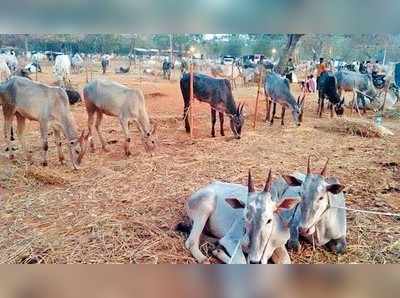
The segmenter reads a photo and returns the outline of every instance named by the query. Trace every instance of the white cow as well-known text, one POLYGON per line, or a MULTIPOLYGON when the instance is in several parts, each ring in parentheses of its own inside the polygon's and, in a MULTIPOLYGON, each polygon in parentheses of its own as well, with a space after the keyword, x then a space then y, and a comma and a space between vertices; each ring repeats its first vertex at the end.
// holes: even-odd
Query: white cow
POLYGON ((1 54, 0 56, 0 60, 1 60, 5 61, 8 66, 9 70, 12 72, 16 71, 18 66, 18 61, 15 55, 11 54, 1 54))
POLYGON ((11 75, 11 72, 5 60, 0 59, 0 81, 4 81, 8 79, 11 75))
POLYGON ((56 57, 54 66, 53 67, 53 73, 57 81, 58 82, 59 82, 65 86, 66 82, 70 81, 69 80, 71 68, 71 63, 70 59, 68 55, 60 55, 56 57))
POLYGON ((80 69, 83 67, 84 61, 81 56, 77 53, 71 58, 72 69, 74 73, 79 73, 80 69))

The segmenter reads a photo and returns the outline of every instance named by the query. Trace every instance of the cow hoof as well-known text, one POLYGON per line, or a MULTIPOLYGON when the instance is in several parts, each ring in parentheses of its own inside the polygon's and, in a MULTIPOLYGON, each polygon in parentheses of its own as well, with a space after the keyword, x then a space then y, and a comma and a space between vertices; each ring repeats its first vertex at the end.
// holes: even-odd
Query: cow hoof
POLYGON ((126 157, 128 157, 132 155, 133 154, 129 151, 128 151, 126 152, 125 153, 126 157))
POLYGON ((43 161, 42 163, 41 161, 41 166, 46 167, 48 166, 48 162, 47 161, 43 161))
POLYGON ((212 133, 211 137, 214 138, 215 138, 215 134, 213 135, 212 133))
POLYGON ((60 157, 59 160, 60 164, 63 165, 65 164, 65 158, 64 157, 60 157))
POLYGON ((221 136, 225 136, 226 135, 222 132, 221 131, 221 136))
POLYGON ((287 248, 296 252, 299 252, 301 249, 301 245, 299 241, 297 240, 289 240, 287 244, 287 248))

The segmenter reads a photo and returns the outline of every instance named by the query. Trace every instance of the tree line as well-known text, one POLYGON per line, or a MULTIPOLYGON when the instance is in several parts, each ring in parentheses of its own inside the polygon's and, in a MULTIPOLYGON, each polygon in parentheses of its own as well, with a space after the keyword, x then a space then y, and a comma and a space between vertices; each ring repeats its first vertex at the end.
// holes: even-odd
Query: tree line
MULTIPOLYGON (((76 52, 89 53, 115 53, 119 55, 126 55, 132 52, 132 48, 152 48, 169 51, 171 38, 174 51, 186 54, 192 46, 197 53, 213 58, 225 55, 239 56, 253 54, 263 54, 268 57, 279 56, 285 49, 288 39, 287 34, 172 34, 172 37, 168 34, 2 34, 0 38, 0 47, 10 46, 16 48, 20 51, 58 51, 72 54, 76 52)), ((400 61, 400 34, 359 34, 355 35, 345 34, 306 34, 300 40, 295 50, 292 54, 296 60, 305 60, 322 57, 348 60, 370 60, 374 59, 390 61, 400 61)))

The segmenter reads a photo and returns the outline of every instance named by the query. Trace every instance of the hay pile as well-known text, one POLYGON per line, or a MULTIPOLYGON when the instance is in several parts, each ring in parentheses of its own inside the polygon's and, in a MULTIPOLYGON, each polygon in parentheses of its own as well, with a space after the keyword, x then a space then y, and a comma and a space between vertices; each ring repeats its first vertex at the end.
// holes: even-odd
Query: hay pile
POLYGON ((372 121, 364 119, 356 118, 347 118, 335 118, 328 121, 324 121, 315 126, 315 128, 327 131, 328 132, 345 133, 343 134, 357 135, 362 137, 371 138, 382 138, 388 136, 392 136, 393 134, 390 130, 382 126, 376 126, 372 121))

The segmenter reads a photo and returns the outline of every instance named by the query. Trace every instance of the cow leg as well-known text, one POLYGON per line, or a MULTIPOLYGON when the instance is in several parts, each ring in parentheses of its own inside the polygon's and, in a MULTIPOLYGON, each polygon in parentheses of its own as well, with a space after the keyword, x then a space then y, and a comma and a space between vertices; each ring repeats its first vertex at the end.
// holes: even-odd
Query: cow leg
POLYGON ((270 120, 270 116, 271 102, 267 96, 266 98, 266 113, 265 122, 269 122, 270 120))
POLYGON ((285 112, 286 108, 283 106, 282 105, 281 119, 281 123, 282 127, 284 124, 284 120, 285 112))
POLYGON ((21 144, 21 146, 28 161, 31 161, 32 158, 30 153, 27 148, 24 135, 25 125, 25 118, 18 114, 16 114, 17 124, 17 132, 18 138, 21 144))
POLYGON ((10 152, 9 153, 9 158, 13 160, 14 156, 12 148, 12 139, 11 141, 12 124, 13 116, 14 112, 4 106, 3 105, 4 125, 4 135, 6 143, 6 151, 10 152))
POLYGON ((294 226, 291 226, 290 229, 290 238, 287 243, 287 248, 293 250, 297 252, 299 252, 301 248, 301 245, 299 241, 299 234, 298 227, 294 226))
POLYGON ((224 131, 224 113, 219 112, 220 128, 220 132, 221 136, 225 136, 224 131))
POLYGON ((106 152, 110 151, 108 150, 107 145, 102 135, 101 129, 100 127, 103 116, 103 114, 101 111, 97 111, 97 113, 95 127, 99 138, 102 146, 102 150, 106 152))
POLYGON ((47 166, 48 164, 47 156, 48 154, 48 125, 47 121, 41 121, 40 124, 40 130, 42 142, 42 160, 41 165, 43 166, 47 166))
POLYGON ((184 113, 185 129, 187 133, 190 133, 191 129, 190 127, 189 116, 190 110, 189 112, 190 106, 190 99, 185 99, 184 108, 184 113))
POLYGON ((62 148, 61 133, 60 128, 55 126, 53 129, 55 138, 55 142, 57 150, 59 160, 62 165, 65 164, 65 159, 62 148))
POLYGON ((270 124, 272 127, 274 120, 274 119, 276 112, 276 102, 273 102, 273 105, 272 116, 270 120, 270 124))
POLYGON ((214 139, 215 136, 215 130, 216 116, 216 112, 215 110, 211 108, 211 125, 212 123, 211 135, 214 139))
POLYGON ((193 224, 192 229, 188 238, 185 243, 185 247, 189 250, 199 263, 203 263, 207 261, 207 257, 200 251, 199 247, 200 241, 200 237, 202 233, 207 221, 209 217, 209 213, 204 213, 203 210, 199 210, 195 217, 193 219, 193 224))
POLYGON ((333 239, 331 240, 325 245, 327 249, 337 254, 342 254, 345 252, 347 244, 345 238, 341 238, 337 239, 333 239))
POLYGON ((330 103, 329 105, 330 113, 330 117, 333 118, 334 117, 333 110, 333 104, 330 103))
POLYGON ((287 250, 285 246, 280 247, 276 248, 271 257, 273 262, 276 264, 291 264, 291 260, 287 250))
POLYGON ((128 119, 126 118, 120 117, 120 123, 125 137, 124 148, 125 154, 126 156, 130 156, 131 155, 130 146, 131 138, 129 138, 128 121, 128 119))
POLYGON ((213 249, 212 254, 224 263, 227 264, 230 262, 230 258, 225 252, 223 249, 218 248, 214 250, 213 249))
POLYGON ((94 153, 95 151, 94 141, 92 135, 93 137, 94 120, 94 111, 88 111, 88 128, 90 139, 90 144, 91 152, 94 153))
POLYGON ((320 100, 320 107, 319 114, 319 118, 322 118, 322 115, 324 107, 324 98, 323 96, 320 100))

